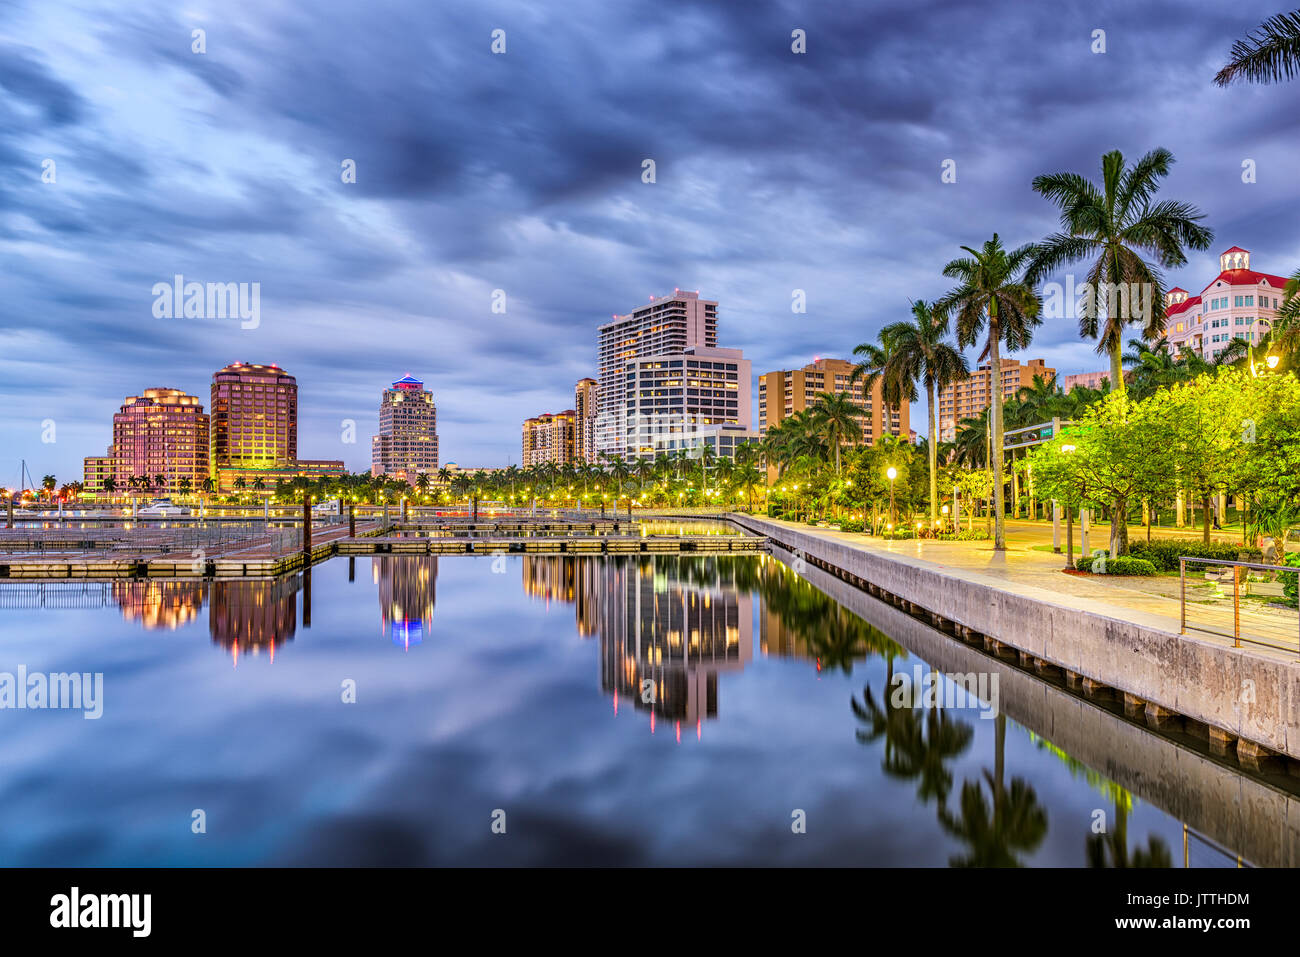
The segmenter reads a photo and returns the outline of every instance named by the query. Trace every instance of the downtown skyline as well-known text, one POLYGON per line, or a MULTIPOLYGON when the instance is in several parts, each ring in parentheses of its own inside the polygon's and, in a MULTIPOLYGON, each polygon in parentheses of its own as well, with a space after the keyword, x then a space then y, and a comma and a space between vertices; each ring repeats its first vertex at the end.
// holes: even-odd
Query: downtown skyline
MULTIPOLYGON (((892 12, 887 21, 768 4, 741 20, 719 4, 676 4, 657 20, 595 6, 571 18, 504 4, 480 12, 428 15, 383 8, 359 44, 343 46, 347 18, 331 5, 309 20, 283 9, 235 5, 240 17, 133 17, 49 16, 34 7, 5 8, 0 83, 8 95, 0 151, 17 170, 0 192, 0 240, 6 245, 4 353, 0 358, 1 443, 33 470, 70 478, 109 441, 106 412, 146 387, 193 388, 230 360, 277 361, 301 380, 302 446, 364 472, 369 449, 341 442, 341 421, 372 422, 377 385, 410 372, 438 397, 442 459, 478 466, 518 461, 518 423, 542 409, 564 409, 564 386, 594 372, 593 328, 667 288, 701 288, 718 301, 727 345, 742 349, 756 372, 804 366, 818 356, 844 357, 919 299, 947 291, 939 266, 995 229, 1012 243, 1036 241, 1055 228, 1056 211, 1028 188, 1033 175, 1062 168, 1093 175, 1099 154, 1115 146, 1132 156, 1163 145, 1177 158, 1166 191, 1201 208, 1217 239, 1164 282, 1197 291, 1229 244, 1253 250, 1261 267, 1286 274, 1300 250, 1286 217, 1297 192, 1285 149, 1294 93, 1284 86, 1217 89, 1209 82, 1233 40, 1274 11, 1268 5, 1017 10, 1014 22, 940 3, 892 12), (179 274, 199 282, 260 283, 261 322, 154 318, 152 287, 179 274), (988 71, 988 46, 1017 50, 1019 61, 988 71), (507 30, 508 52, 495 57, 488 48, 492 29, 507 30), (790 52, 791 29, 808 30, 808 53, 790 52), (734 84, 766 91, 736 108, 734 84), (191 29, 206 28, 206 53, 191 53, 191 29), (1091 32, 1106 29, 1107 52, 1091 53, 1091 32), (340 163, 356 160, 356 183, 340 182, 340 163), (642 183, 642 159, 656 159, 656 182, 642 183), (805 290, 807 313, 791 313, 792 291, 805 290), (956 183, 940 182, 944 159, 956 161, 956 183), (56 182, 40 181, 45 158, 57 161, 56 182), (1256 161, 1258 181, 1242 183, 1241 163, 1256 161), (56 442, 41 442, 43 420, 56 421, 56 442), (492 312, 493 290, 505 291, 506 313, 492 312), (113 84, 99 79, 111 55, 113 84)), ((1043 357, 1063 375, 1105 368, 1068 319, 1046 321, 1022 359, 1043 357)))

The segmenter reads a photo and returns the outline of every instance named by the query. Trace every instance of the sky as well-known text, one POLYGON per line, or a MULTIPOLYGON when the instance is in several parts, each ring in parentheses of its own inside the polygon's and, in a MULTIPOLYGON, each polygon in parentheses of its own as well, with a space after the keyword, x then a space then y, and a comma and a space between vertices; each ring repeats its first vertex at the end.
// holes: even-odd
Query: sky
MULTIPOLYGON (((1103 152, 1169 148, 1177 160, 1159 195, 1196 204, 1216 238, 1165 280, 1197 292, 1217 274, 1217 253, 1235 244, 1251 250, 1253 268, 1287 276, 1300 264, 1295 147, 1298 86, 1212 86, 1232 42, 1284 7, 1261 2, 903 3, 567 0, 563 3, 220 0, 104 3, 0 1, 0 484, 14 485, 22 458, 34 474, 80 479, 83 455, 103 454, 122 398, 155 386, 179 388, 208 400, 212 372, 234 361, 277 363, 299 380, 299 457, 343 459, 352 471, 366 470, 382 389, 406 373, 422 379, 437 399, 441 460, 473 468, 518 463, 523 419, 572 407, 575 380, 596 373, 596 326, 680 286, 719 302, 719 345, 743 349, 756 374, 840 356, 951 287, 942 265, 997 232, 1008 246, 1039 240, 1057 228, 1055 209, 1029 187, 1035 174, 1067 170, 1097 178, 1103 152), (165 315, 154 287, 179 275, 198 283, 246 283, 259 291, 257 321, 165 315), (807 312, 791 310, 800 289, 807 312)), ((1063 374, 1107 367, 1070 319, 1047 319, 1022 358, 1043 357, 1063 374)), ((924 403, 913 406, 913 426, 924 432, 924 403)))

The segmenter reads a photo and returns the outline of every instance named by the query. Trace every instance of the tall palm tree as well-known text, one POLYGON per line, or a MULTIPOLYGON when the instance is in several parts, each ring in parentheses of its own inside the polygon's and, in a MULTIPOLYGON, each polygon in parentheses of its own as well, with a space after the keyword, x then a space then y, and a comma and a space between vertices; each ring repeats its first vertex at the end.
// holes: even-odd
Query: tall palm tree
POLYGON ((891 324, 882 330, 881 337, 893 343, 893 354, 887 365, 887 373, 905 392, 910 390, 905 384, 920 381, 924 384, 928 408, 928 444, 930 515, 932 527, 938 518, 937 470, 938 445, 935 407, 936 393, 942 393, 952 382, 969 377, 968 365, 962 353, 947 341, 948 323, 936 314, 932 304, 919 300, 912 303, 912 319, 891 324))
POLYGON ((1010 351, 1025 349, 1031 341, 1033 328, 1040 324, 1041 301, 1024 276, 1038 248, 1030 243, 1008 251, 996 233, 978 250, 963 246, 968 255, 951 261, 942 269, 945 276, 958 280, 958 285, 935 304, 935 309, 943 319, 955 314, 958 345, 962 348, 971 347, 983 334, 985 343, 979 359, 988 358, 990 366, 990 405, 992 412, 992 462, 994 477, 994 549, 1005 550, 1003 470, 1003 428, 1000 345, 1004 342, 1010 351))
POLYGON ((862 430, 859 418, 863 413, 862 408, 852 401, 849 392, 823 392, 817 395, 811 416, 813 428, 817 430, 833 450, 836 476, 841 473, 841 446, 847 441, 856 445, 861 438, 862 430))
POLYGON ((1230 51, 1230 61, 1215 75, 1214 83, 1224 88, 1237 80, 1266 84, 1293 79, 1300 71, 1300 10, 1271 17, 1245 38, 1236 41, 1230 51))
POLYGON ((1165 320, 1164 291, 1158 269, 1145 256, 1170 269, 1187 264, 1184 248, 1208 249, 1214 234, 1199 222, 1204 216, 1192 205, 1170 200, 1153 202, 1161 181, 1175 161, 1170 151, 1157 147, 1127 167, 1122 153, 1116 149, 1102 156, 1102 179, 1098 185, 1079 174, 1066 172, 1036 176, 1033 189, 1059 206, 1062 231, 1050 235, 1038 246, 1028 278, 1032 285, 1066 265, 1092 259, 1087 280, 1092 287, 1094 299, 1079 318, 1080 337, 1098 340, 1097 352, 1110 355, 1112 389, 1123 390, 1122 351, 1126 326, 1136 320, 1133 298, 1119 290, 1147 289, 1145 339, 1153 341, 1163 334, 1165 320), (1106 315, 1104 326, 1099 319, 1104 303, 1106 315))

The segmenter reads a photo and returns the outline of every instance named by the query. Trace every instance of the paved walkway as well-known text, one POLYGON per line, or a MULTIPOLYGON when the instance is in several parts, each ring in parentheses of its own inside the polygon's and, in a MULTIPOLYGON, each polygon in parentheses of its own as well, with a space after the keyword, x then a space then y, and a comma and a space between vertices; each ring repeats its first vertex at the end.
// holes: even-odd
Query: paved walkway
MULTIPOLYGON (((825 537, 873 553, 891 555, 904 562, 920 561, 943 568, 971 572, 1005 584, 1012 591, 1018 586, 1043 589, 1059 596, 1070 596, 1111 606, 1111 614, 1125 613, 1177 634, 1180 628, 1180 605, 1177 578, 1118 577, 1066 574, 1064 556, 1033 549, 1036 537, 1009 534, 1007 551, 997 552, 989 542, 961 542, 912 539, 888 541, 858 533, 849 533, 763 517, 759 520, 804 533, 825 537)), ((1226 597, 1214 597, 1214 588, 1199 574, 1188 574, 1188 631, 1197 634, 1233 634, 1232 584, 1223 585, 1226 597)), ((1300 617, 1295 610, 1262 606, 1243 600, 1241 611, 1241 636, 1300 653, 1300 617)), ((1105 537, 1090 537, 1090 546, 1104 547, 1105 537)))

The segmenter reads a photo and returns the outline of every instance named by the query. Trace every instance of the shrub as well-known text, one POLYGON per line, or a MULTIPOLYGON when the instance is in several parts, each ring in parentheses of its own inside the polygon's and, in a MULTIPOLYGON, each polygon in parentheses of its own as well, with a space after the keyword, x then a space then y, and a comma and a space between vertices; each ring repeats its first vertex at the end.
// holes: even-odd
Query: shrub
MULTIPOLYGON (((1283 592, 1289 603, 1293 606, 1300 605, 1300 572, 1292 574, 1284 574, 1280 576, 1283 582, 1283 592)), ((1286 556, 1285 565, 1291 567, 1300 568, 1300 553, 1292 553, 1286 556)))
POLYGON ((907 530, 896 530, 883 532, 881 537, 885 539, 892 540, 912 539, 916 537, 915 531, 909 529, 907 530))
POLYGON ((1131 556, 1111 558, 1105 553, 1094 555, 1087 555, 1076 560, 1076 570, 1101 574, 1141 576, 1151 576, 1156 574, 1157 568, 1155 564, 1148 560, 1131 556))
POLYGON ((818 520, 814 518, 811 518, 806 521, 806 525, 816 527, 818 524, 818 520))
POLYGON ((1258 562, 1262 560, 1262 553, 1259 549, 1234 543, 1212 542, 1207 545, 1199 541, 1168 539, 1157 539, 1148 544, 1145 540, 1130 542, 1129 553, 1131 557, 1148 560, 1160 571, 1178 571, 1180 557, 1208 558, 1221 560, 1258 562))
POLYGON ((1152 576, 1156 574, 1156 567, 1152 561, 1131 556, 1108 559, 1104 566, 1107 574, 1119 575, 1152 576))
POLYGON ((861 532, 865 529, 863 520, 845 519, 840 522, 839 528, 843 532, 861 532))
POLYGON ((955 533, 943 533, 937 536, 940 540, 959 541, 984 541, 989 540, 990 536, 986 530, 982 529, 972 529, 959 531, 955 533))

